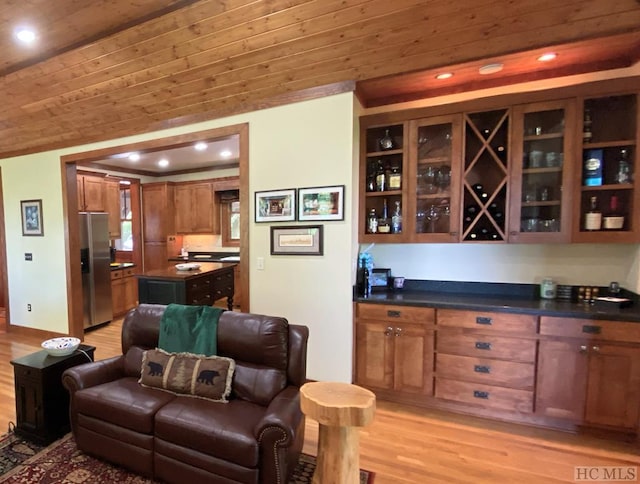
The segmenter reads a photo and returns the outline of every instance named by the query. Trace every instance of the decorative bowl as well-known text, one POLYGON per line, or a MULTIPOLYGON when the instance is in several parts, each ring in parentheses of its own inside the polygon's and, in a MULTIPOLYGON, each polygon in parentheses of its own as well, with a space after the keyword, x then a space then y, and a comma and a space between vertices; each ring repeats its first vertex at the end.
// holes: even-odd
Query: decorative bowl
POLYGON ((200 269, 201 265, 197 263, 179 263, 175 265, 175 266, 178 271, 188 271, 200 269))
POLYGON ((74 337, 59 337, 44 341, 41 345, 51 356, 67 356, 74 352, 79 347, 81 340, 74 337))

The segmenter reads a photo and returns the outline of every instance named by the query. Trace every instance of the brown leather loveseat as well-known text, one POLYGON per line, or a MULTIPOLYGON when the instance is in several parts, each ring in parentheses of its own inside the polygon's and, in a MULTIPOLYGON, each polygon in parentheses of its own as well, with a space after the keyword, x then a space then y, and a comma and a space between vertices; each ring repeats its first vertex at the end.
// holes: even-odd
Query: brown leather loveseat
POLYGON ((299 387, 305 382, 308 327, 290 324, 282 318, 226 311, 220 316, 217 333, 217 354, 236 360, 229 403, 181 395, 143 386, 139 383, 144 351, 157 347, 160 321, 166 306, 143 304, 126 314, 122 330, 122 356, 73 367, 63 374, 63 383, 70 393, 70 414, 72 431, 79 450, 130 469, 137 473, 171 483, 255 483, 272 484, 288 482, 302 448, 305 422, 299 403, 299 387))

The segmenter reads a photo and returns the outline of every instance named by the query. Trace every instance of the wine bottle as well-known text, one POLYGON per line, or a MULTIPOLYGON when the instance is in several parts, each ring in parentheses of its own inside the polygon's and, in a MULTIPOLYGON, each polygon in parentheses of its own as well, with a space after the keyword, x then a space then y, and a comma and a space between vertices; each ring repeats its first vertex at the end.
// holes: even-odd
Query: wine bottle
POLYGON ((386 191, 386 173, 383 165, 382 160, 378 160, 376 175, 375 181, 376 183, 376 191, 386 191))
POLYGON ((598 199, 595 195, 590 198, 589 210, 586 212, 584 224, 585 230, 590 231, 596 231, 601 230, 602 224, 602 214, 598 207, 598 199))
POLYGON ((630 165, 628 159, 628 153, 626 149, 621 149, 618 162, 618 168, 616 176, 616 182, 620 184, 627 183, 631 183, 630 170, 630 165))
POLYGON ((394 163, 391 167, 390 172, 388 176, 388 186, 389 190, 400 190, 402 187, 402 174, 400 166, 398 163, 394 163))
POLYGON ((389 222, 388 213, 388 209, 387 200, 386 197, 383 201, 383 210, 381 216, 378 221, 378 233, 390 233, 391 229, 391 226, 389 222))
POLYGON ((615 195, 611 195, 609 203, 609 208, 603 217, 603 228, 607 230, 619 230, 623 228, 624 224, 624 215, 619 211, 618 197, 615 195))
POLYGON ((592 125, 591 112, 589 109, 585 109, 584 113, 583 128, 583 143, 590 143, 592 140, 592 125))
POLYGON ((398 234, 402 232, 402 224, 401 205, 401 201, 395 201, 395 207, 393 215, 392 214, 391 233, 398 234))
POLYGON ((363 259, 363 281, 362 292, 361 296, 364 298, 368 297, 370 293, 370 274, 368 269, 363 259))

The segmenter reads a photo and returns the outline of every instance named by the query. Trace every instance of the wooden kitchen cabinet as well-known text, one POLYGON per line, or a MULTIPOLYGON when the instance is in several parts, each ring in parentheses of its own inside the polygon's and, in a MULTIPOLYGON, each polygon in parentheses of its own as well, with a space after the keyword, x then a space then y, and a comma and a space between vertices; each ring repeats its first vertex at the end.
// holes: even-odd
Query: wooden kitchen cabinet
POLYGON ((435 375, 435 396, 439 399, 456 402, 494 411, 529 413, 533 412, 535 374, 537 317, 531 315, 441 309, 437 311, 437 333, 435 375))
POLYGON ((122 316, 130 309, 137 305, 137 299, 138 287, 135 268, 126 268, 122 269, 112 270, 111 275, 112 297, 112 308, 114 317, 122 316))
POLYGON ((78 201, 78 210, 85 212, 105 212, 105 187, 104 178, 101 176, 84 174, 78 174, 77 177, 78 201))
POLYGON ((512 150, 513 160, 522 160, 511 164, 511 175, 508 224, 509 228, 508 242, 536 243, 567 242, 571 239, 571 221, 573 182, 574 136, 568 127, 576 126, 576 111, 575 100, 561 100, 514 106, 513 111, 513 129, 512 150))
POLYGON ((356 337, 356 383, 369 388, 387 391, 389 396, 397 400, 406 395, 433 395, 433 356, 434 334, 433 327, 435 311, 429 308, 416 308, 385 305, 364 304, 358 303, 357 308, 356 337))
POLYGON ((144 267, 144 271, 160 269, 165 268, 169 257, 167 249, 167 239, 169 235, 175 234, 175 213, 174 184, 170 182, 160 182, 142 185, 142 202, 144 267))
POLYGON ((108 215, 109 239, 119 239, 121 236, 121 225, 120 194, 120 184, 118 180, 106 179, 104 183, 105 195, 105 208, 108 215))
POLYGON ((578 182, 578 189, 574 191, 574 206, 573 237, 576 242, 598 243, 603 242, 636 242, 640 240, 640 218, 637 211, 640 206, 640 191, 637 186, 638 180, 638 139, 640 139, 640 127, 637 92, 619 95, 592 97, 588 96, 580 99, 580 134, 578 141, 580 162, 574 170, 574 177, 578 182), (622 228, 607 228, 604 219, 601 230, 587 230, 585 223, 586 213, 589 209, 591 197, 595 197, 598 208, 605 216, 611 211, 611 201, 615 196, 617 215, 624 217, 622 228), (585 167, 593 162, 597 165, 597 169, 587 175, 585 167), (623 155, 629 170, 621 173, 621 162, 623 155), (585 128, 585 119, 591 124, 590 128, 585 128), (590 134, 584 135, 585 130, 590 134))
POLYGON ((570 420, 576 423, 617 429, 637 430, 640 405, 640 337, 636 323, 608 321, 592 321, 575 319, 542 317, 540 333, 549 337, 540 341, 536 399, 536 413, 544 416, 570 420))
POLYGON ((360 226, 359 230, 361 242, 376 242, 383 243, 408 241, 407 232, 404 228, 405 217, 407 177, 408 164, 406 157, 408 144, 407 123, 368 126, 364 131, 361 144, 360 189, 360 226), (398 203, 403 216, 403 227, 399 230, 391 230, 391 218, 398 203), (375 219, 375 223, 369 223, 370 218, 375 219))
POLYGON ((408 216, 403 219, 403 225, 409 239, 414 242, 458 242, 460 238, 459 226, 460 216, 459 198, 460 193, 462 138, 462 116, 456 115, 427 118, 410 122, 409 157, 407 182, 409 195, 406 215, 415 214, 415 217, 408 216))
POLYGON ((359 241, 363 243, 468 242, 549 243, 553 242, 632 243, 640 241, 640 218, 636 213, 640 204, 640 192, 638 188, 640 121, 638 93, 630 86, 614 93, 604 83, 574 90, 559 88, 537 93, 522 93, 434 107, 362 116, 359 182, 359 241), (593 196, 604 218, 611 214, 625 219, 621 228, 616 228, 612 217, 598 230, 587 230, 584 221, 593 196), (595 185, 587 183, 584 172, 585 161, 599 158, 602 180, 595 185), (390 230, 396 205, 401 208, 402 230, 390 230), (583 140, 586 112, 591 123, 589 140, 583 140), (400 182, 390 185, 389 180, 398 171, 400 182), (368 221, 370 215, 377 221, 372 228, 368 221), (380 176, 384 186, 376 182, 380 176))
POLYGON ((202 183, 203 182, 194 183, 188 182, 181 184, 177 184, 175 188, 175 214, 176 220, 175 224, 176 232, 185 234, 200 233, 220 233, 219 224, 219 207, 216 199, 214 195, 212 184, 208 182, 202 183))

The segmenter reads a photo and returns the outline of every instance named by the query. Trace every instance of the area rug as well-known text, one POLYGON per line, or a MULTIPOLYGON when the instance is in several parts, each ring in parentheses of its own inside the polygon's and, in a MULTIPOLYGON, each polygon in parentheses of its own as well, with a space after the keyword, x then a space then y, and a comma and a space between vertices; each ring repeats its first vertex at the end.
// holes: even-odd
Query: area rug
MULTIPOLYGON (((149 484, 160 482, 135 475, 124 469, 86 455, 77 449, 70 433, 44 449, 11 433, 0 439, 0 467, 0 483, 27 484, 149 484)), ((314 457, 304 454, 300 458, 290 484, 304 484, 311 483, 316 462, 314 457)), ((372 472, 360 470, 360 484, 373 484, 374 476, 372 472)))

